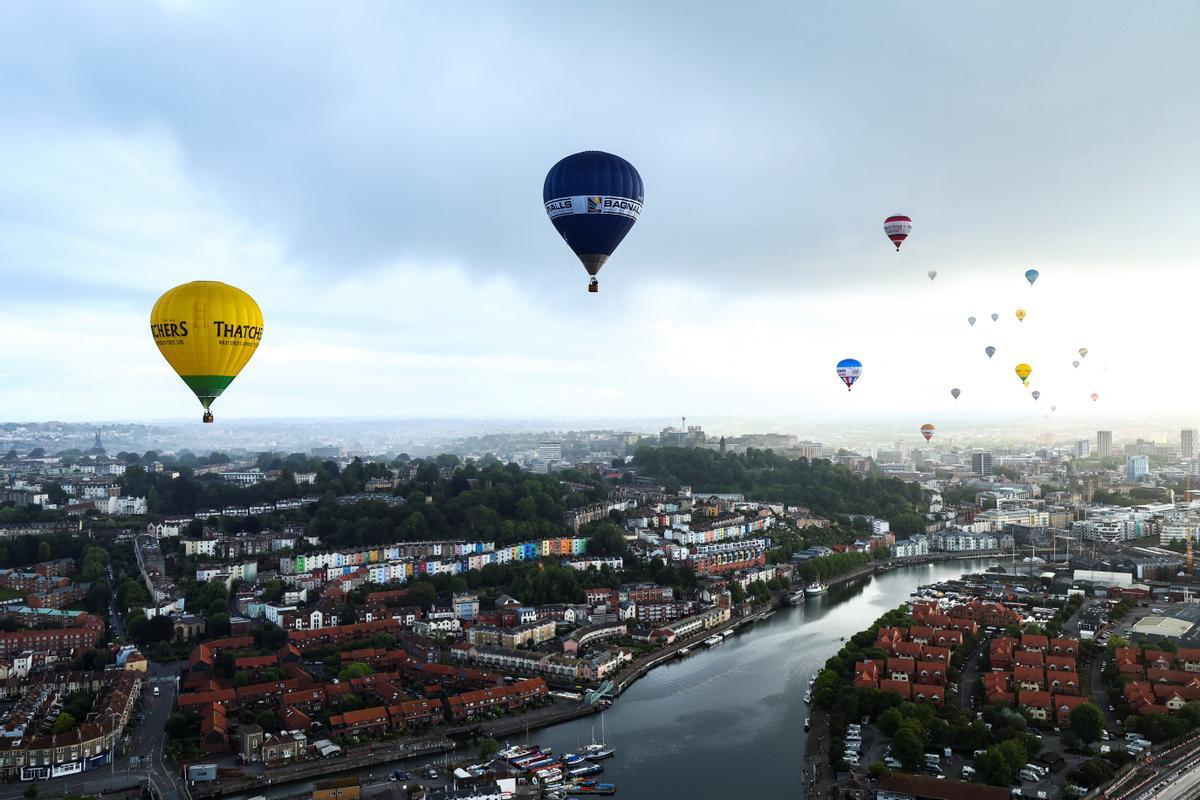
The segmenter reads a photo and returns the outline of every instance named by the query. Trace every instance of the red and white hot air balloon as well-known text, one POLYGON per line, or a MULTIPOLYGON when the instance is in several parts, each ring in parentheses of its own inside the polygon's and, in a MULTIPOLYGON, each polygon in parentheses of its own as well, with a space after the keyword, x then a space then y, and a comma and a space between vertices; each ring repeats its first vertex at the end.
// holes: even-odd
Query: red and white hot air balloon
POLYGON ((902 215, 893 215, 886 218, 884 224, 884 229, 885 233, 895 246, 896 250, 899 251, 901 245, 905 240, 911 231, 912 227, 912 221, 910 217, 902 215))

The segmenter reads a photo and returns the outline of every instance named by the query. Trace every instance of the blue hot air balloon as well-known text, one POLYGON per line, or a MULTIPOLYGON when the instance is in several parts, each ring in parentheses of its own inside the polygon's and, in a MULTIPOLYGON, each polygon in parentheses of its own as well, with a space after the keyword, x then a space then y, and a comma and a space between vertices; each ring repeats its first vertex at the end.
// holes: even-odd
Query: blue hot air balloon
POLYGON ((849 391, 854 383, 861 377, 862 369, 862 363, 856 359, 849 358, 839 361, 836 367, 838 377, 845 383, 849 391))
POLYGON ((552 166, 544 182, 543 195, 546 211, 556 229, 578 257, 591 277, 588 292, 599 291, 596 275, 638 219, 643 203, 643 182, 636 169, 627 161, 617 156, 599 151, 585 151, 568 156, 552 166))
POLYGON ((1031 286, 1035 283, 1039 276, 1038 270, 1031 268, 1024 273, 1025 277, 1031 286))

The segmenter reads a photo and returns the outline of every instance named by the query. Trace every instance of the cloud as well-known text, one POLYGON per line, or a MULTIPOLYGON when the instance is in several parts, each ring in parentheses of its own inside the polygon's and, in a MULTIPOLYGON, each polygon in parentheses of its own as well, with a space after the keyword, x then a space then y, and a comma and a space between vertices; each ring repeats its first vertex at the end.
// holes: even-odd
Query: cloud
MULTIPOLYGON (((13 4, 0 22, 0 280, 0 332, 22 346, 0 355, 0 416, 160 416, 189 402, 144 333, 147 309, 165 288, 197 277, 230 281, 257 296, 269 321, 262 350, 217 409, 229 415, 362 413, 583 415, 957 413, 1026 412, 1020 386, 977 359, 993 307, 1006 314, 1029 297, 1032 317, 1022 329, 1006 321, 996 346, 1025 346, 1043 363, 1060 365, 1082 338, 1109 367, 1104 398, 1129 411, 1145 403, 1146 331, 1165 342, 1186 338, 1199 166, 1192 153, 1200 122, 1190 83, 1200 60, 1189 38, 1200 13, 1188 6, 1131 15, 1032 5, 995 11, 940 2, 911 6, 832 6, 609 3, 603 6, 365 3, 335 10, 321 4, 170 3, 140 5, 115 16, 106 4, 13 4), (596 146, 625 155, 640 168, 648 189, 644 215, 603 273, 601 295, 584 295, 584 273, 546 219, 539 197, 544 173, 563 154, 596 146), (899 210, 915 217, 914 235, 896 255, 881 232, 882 216, 899 210), (831 376, 832 363, 849 354, 868 364, 863 384, 848 395, 831 376), (1019 276, 1033 263, 1044 275, 1032 295, 1019 276), (949 385, 964 388, 962 401, 950 405, 949 385)), ((1192 377, 1159 382, 1155 405, 1185 407, 1192 377)), ((1048 366, 1044 392, 1075 396, 1088 387, 1048 366)))

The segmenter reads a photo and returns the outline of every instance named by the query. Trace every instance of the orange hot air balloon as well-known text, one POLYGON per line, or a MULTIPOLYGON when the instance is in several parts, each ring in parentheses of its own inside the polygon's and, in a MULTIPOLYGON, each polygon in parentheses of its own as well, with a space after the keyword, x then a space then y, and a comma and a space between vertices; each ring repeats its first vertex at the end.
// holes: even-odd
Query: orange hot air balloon
POLYGON ((1091 400, 1092 398, 1093 402, 1097 401, 1099 396, 1098 393, 1092 393, 1091 396, 1091 400))
POLYGON ((935 426, 929 423, 925 423, 920 428, 921 433, 927 441, 931 440, 934 434, 935 426))

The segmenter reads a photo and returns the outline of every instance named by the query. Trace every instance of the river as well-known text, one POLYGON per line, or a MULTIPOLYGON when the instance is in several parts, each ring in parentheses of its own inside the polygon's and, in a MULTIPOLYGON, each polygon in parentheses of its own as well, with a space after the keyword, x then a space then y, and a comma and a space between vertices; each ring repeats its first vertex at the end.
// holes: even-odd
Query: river
MULTIPOLYGON (((802 727, 809 710, 803 701, 808 679, 842 646, 841 637, 848 637, 909 598, 914 587, 982 570, 995 560, 945 562, 897 569, 878 577, 868 576, 830 589, 825 595, 809 599, 803 606, 781 609, 767 621, 754 624, 712 649, 701 647, 687 657, 657 667, 627 690, 602 716, 609 743, 618 750, 615 758, 605 761, 600 780, 616 783, 624 800, 683 797, 693 800, 727 800, 732 797, 803 798, 802 775, 806 735, 802 727)), ((530 733, 530 742, 552 745, 556 752, 566 752, 601 735, 601 715, 595 715, 530 733)), ((295 783, 288 787, 274 787, 266 793, 270 798, 305 790, 295 783)), ((385 776, 390 768, 380 765, 371 772, 385 776)), ((439 759, 468 757, 460 751, 439 759)), ((413 770, 418 764, 409 761, 402 768, 413 770)))

